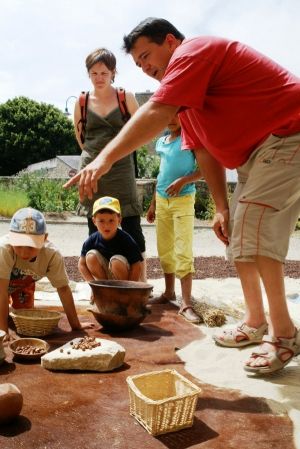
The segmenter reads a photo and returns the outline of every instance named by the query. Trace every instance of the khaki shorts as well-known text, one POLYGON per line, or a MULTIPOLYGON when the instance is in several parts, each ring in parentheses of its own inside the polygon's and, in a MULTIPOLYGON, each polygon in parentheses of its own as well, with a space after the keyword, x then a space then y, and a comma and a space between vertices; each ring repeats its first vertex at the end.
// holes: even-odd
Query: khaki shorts
POLYGON ((118 260, 124 263, 129 272, 130 266, 127 259, 123 256, 121 255, 116 255, 112 256, 110 260, 108 260, 98 251, 94 249, 87 252, 86 257, 91 254, 96 256, 99 263, 102 267, 106 274, 108 280, 109 279, 114 279, 114 276, 111 270, 111 261, 114 260, 118 260))
POLYGON ((300 133, 287 137, 281 137, 270 135, 251 155, 247 162, 237 169, 238 175, 238 183, 230 203, 230 222, 229 226, 230 242, 227 253, 229 259, 237 261, 253 261, 256 255, 266 256, 284 263, 288 250, 290 236, 294 229, 300 212, 300 133))

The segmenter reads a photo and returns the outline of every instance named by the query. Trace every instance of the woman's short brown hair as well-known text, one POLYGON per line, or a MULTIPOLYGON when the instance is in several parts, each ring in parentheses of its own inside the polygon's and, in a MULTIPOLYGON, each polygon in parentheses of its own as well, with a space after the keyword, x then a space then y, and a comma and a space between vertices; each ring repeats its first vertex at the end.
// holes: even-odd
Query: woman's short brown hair
POLYGON ((89 72, 93 65, 99 62, 104 63, 109 70, 113 72, 116 70, 116 59, 113 53, 107 49, 105 48, 100 48, 95 50, 86 57, 86 62, 85 60, 87 71, 89 72))

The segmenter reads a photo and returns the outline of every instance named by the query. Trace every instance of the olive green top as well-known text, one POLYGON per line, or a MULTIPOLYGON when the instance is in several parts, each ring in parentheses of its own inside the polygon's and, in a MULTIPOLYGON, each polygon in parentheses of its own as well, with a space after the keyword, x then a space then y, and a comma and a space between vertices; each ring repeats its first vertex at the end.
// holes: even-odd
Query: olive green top
MULTIPOLYGON (((141 209, 138 202, 133 155, 131 154, 114 163, 110 171, 106 174, 102 176, 98 182, 98 190, 94 195, 92 200, 86 199, 81 204, 78 209, 78 214, 83 215, 92 216, 92 207, 95 200, 103 196, 111 196, 119 199, 121 207, 122 217, 141 215, 141 209)), ((94 160, 101 151, 118 133, 124 125, 124 122, 119 108, 117 107, 104 117, 87 108, 87 119, 84 148, 81 155, 81 169, 89 163, 94 160)))

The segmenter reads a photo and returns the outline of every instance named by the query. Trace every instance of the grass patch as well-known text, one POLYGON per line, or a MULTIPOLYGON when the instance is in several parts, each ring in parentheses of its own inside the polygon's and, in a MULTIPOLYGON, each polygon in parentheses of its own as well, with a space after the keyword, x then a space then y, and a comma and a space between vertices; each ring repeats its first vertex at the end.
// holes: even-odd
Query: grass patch
POLYGON ((26 193, 21 191, 12 191, 0 189, 0 215, 6 217, 12 217, 15 212, 19 209, 28 206, 29 201, 28 197, 26 193))

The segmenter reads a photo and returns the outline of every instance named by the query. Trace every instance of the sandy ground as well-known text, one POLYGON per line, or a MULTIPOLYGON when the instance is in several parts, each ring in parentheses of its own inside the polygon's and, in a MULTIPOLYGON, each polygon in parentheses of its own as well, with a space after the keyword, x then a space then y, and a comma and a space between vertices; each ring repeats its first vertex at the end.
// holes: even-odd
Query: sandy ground
MULTIPOLYGON (((276 413, 288 414, 294 423, 295 448, 300 449, 300 356, 296 357, 286 368, 277 374, 261 378, 247 375, 243 368, 243 362, 247 359, 253 348, 236 349, 217 347, 210 336, 217 330, 200 325, 207 338, 192 343, 177 353, 185 363, 186 370, 201 381, 220 387, 237 389, 250 396, 265 398, 276 413)), ((208 278, 200 280, 195 280, 193 284, 193 295, 198 300, 222 308, 227 315, 228 323, 236 322, 234 317, 237 310, 242 315, 244 311, 243 296, 239 280, 235 278, 217 279, 208 278)), ((60 249, 64 256, 71 256, 78 255, 83 241, 87 235, 86 225, 80 224, 50 224, 48 225, 49 237, 60 249)), ((198 227, 195 229, 194 254, 204 256, 224 256, 224 247, 215 237, 210 229, 198 227)), ((300 327, 300 279, 286 278, 286 290, 288 307, 296 325, 300 327)), ((36 294, 36 307, 40 302, 52 304, 58 302, 57 294, 46 281, 39 282, 39 290, 36 294)), ((86 306, 90 295, 90 288, 87 284, 71 282, 76 304, 86 306)), ((144 230, 147 243, 147 251, 149 256, 156 256, 155 230, 154 226, 145 226, 144 230)), ((300 260, 300 236, 299 232, 293 235, 288 256, 289 260, 300 260)), ((163 279, 158 279, 148 280, 153 286, 155 295, 163 291, 163 279)), ((8 223, 0 222, 0 236, 8 231, 8 223)), ((181 292, 177 281, 176 286, 176 293, 181 292)))

